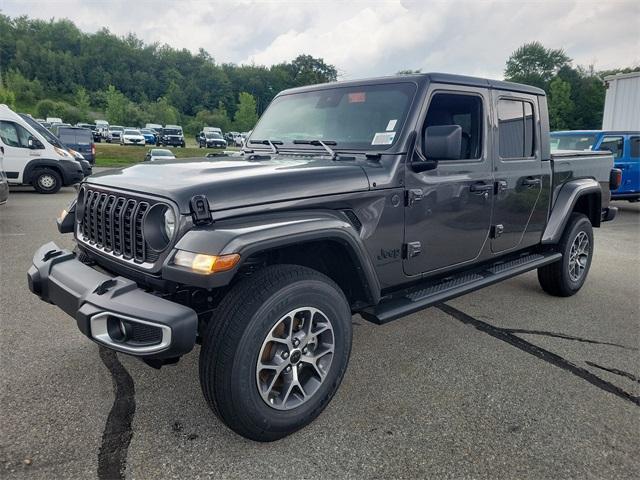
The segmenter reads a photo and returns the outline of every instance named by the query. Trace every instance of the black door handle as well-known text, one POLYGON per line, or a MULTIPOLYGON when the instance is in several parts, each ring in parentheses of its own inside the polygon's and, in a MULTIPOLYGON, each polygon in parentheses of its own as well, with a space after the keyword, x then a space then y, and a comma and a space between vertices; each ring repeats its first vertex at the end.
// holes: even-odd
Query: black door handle
POLYGON ((481 194, 493 190, 493 185, 489 184, 481 183, 478 183, 470 185, 469 190, 474 193, 481 194))
POLYGON ((541 179, 539 178, 527 178, 523 180, 522 185, 528 187, 537 186, 541 185, 541 179))

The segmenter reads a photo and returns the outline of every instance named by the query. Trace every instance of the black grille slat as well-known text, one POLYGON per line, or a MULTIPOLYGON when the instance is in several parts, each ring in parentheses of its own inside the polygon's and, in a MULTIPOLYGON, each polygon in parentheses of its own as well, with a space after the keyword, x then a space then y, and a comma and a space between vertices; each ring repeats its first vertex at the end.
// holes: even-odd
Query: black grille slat
POLYGON ((155 263, 159 258, 159 253, 150 248, 144 236, 143 226, 147 214, 155 203, 140 200, 125 196, 116 195, 111 193, 87 189, 84 196, 84 213, 78 230, 80 238, 88 244, 117 256, 140 263, 155 263))

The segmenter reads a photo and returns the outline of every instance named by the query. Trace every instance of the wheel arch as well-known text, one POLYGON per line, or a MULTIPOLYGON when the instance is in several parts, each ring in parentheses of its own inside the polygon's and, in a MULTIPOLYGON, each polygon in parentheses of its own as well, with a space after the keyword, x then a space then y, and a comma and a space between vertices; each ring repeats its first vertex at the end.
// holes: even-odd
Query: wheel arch
MULTIPOLYGON (((214 255, 240 254, 241 260, 234 269, 207 277, 209 287, 223 287, 265 265, 282 264, 293 264, 309 267, 326 275, 339 285, 354 308, 378 303, 380 296, 380 285, 373 265, 357 230, 341 211, 302 211, 297 212, 264 215, 218 223, 202 228, 196 228, 186 233, 176 245, 177 249, 214 255)), ((169 264, 164 265, 163 276, 187 283, 193 280, 193 273, 188 279, 169 264)))
POLYGON ((575 212, 585 214, 589 219, 594 227, 599 227, 601 220, 602 190, 600 184, 595 180, 590 178, 571 180, 563 185, 558 194, 555 202, 552 208, 548 223, 542 237, 542 244, 553 244, 558 243, 566 226, 571 214, 575 212))
POLYGON ((42 169, 48 168, 56 171, 60 176, 63 182, 66 183, 66 176, 64 170, 55 159, 33 159, 27 163, 24 169, 22 182, 25 184, 31 184, 35 178, 37 172, 42 169))

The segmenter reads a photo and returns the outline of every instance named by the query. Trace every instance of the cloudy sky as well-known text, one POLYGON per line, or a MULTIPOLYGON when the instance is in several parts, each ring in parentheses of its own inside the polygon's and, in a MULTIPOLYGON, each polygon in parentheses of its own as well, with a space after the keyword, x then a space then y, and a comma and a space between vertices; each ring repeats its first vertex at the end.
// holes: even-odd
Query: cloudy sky
POLYGON ((45 19, 69 18, 83 31, 92 32, 104 27, 121 36, 133 32, 146 42, 158 42, 195 51, 203 47, 219 62, 271 64, 291 59, 302 52, 323 58, 337 67, 342 79, 391 74, 402 69, 420 69, 501 78, 505 60, 514 49, 526 42, 538 40, 548 47, 565 49, 576 64, 594 64, 599 70, 640 64, 640 0, 565 0, 507 1, 465 0, 433 1, 377 0, 364 2, 323 0, 288 1, 120 0, 46 0, 0 0, 0 11, 8 16, 26 15, 45 19))

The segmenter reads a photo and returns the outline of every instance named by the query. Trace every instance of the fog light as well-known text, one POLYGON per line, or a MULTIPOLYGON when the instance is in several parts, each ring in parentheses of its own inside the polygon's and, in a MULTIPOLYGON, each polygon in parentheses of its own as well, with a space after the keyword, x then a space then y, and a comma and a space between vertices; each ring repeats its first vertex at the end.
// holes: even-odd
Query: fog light
POLYGON ((188 268, 198 273, 206 274, 225 271, 232 269, 239 261, 241 255, 235 254, 231 254, 219 256, 203 254, 179 250, 174 257, 173 262, 176 265, 188 268))
POLYGON ((58 222, 61 223, 62 223, 68 214, 68 213, 67 209, 63 209, 60 214, 58 218, 58 222))

